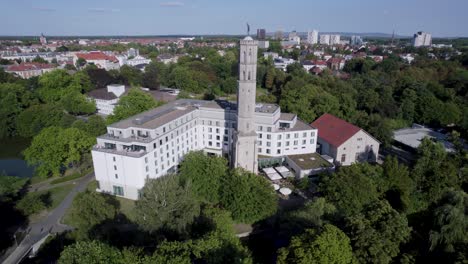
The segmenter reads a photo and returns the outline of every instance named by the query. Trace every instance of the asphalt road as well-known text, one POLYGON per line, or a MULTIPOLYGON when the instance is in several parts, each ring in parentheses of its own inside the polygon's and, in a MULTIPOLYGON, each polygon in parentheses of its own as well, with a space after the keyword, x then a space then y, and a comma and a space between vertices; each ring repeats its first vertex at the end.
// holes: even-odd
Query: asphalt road
POLYGON ((70 207, 73 200, 77 193, 85 190, 88 184, 94 177, 94 173, 92 173, 73 182, 75 186, 60 204, 55 209, 48 213, 48 215, 38 222, 30 225, 27 229, 31 231, 28 234, 13 252, 6 259, 3 263, 6 264, 18 264, 26 255, 30 251, 31 247, 49 233, 59 233, 71 229, 71 227, 60 224, 60 220, 64 215, 67 209, 70 207))

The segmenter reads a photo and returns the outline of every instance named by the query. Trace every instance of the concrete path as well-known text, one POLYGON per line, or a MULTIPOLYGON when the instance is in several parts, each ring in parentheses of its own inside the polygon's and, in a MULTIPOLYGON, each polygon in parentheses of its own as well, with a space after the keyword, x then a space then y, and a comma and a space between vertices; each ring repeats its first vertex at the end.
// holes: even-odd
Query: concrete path
POLYGON ((62 217, 63 217, 67 209, 70 207, 73 200, 78 192, 83 192, 86 188, 88 184, 94 177, 94 172, 74 181, 75 186, 60 204, 57 208, 48 213, 48 215, 36 223, 30 225, 27 229, 30 230, 28 234, 13 252, 6 259, 3 263, 6 264, 18 264, 28 253, 34 244, 50 233, 60 233, 73 228, 59 223, 62 217))

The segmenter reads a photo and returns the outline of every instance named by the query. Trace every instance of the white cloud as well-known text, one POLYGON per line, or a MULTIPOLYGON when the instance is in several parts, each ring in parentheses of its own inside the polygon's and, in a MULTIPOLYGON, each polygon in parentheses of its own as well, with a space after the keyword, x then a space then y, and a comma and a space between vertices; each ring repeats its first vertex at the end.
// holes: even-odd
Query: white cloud
POLYGON ((185 5, 183 2, 163 2, 159 4, 161 5, 159 6, 166 7, 181 7, 185 5))

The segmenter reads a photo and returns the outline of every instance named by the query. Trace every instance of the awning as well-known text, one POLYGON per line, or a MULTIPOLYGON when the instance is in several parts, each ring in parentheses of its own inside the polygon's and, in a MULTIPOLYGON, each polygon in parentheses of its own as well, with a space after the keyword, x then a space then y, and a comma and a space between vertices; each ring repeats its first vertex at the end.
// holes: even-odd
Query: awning
POLYGON ((284 166, 279 166, 281 167, 275 167, 275 170, 279 172, 282 177, 287 178, 287 177, 291 177, 293 176, 289 169, 284 166))
POLYGON ((291 194, 292 192, 292 190, 288 188, 284 187, 280 189, 279 188, 279 192, 284 195, 286 195, 286 196, 291 194))

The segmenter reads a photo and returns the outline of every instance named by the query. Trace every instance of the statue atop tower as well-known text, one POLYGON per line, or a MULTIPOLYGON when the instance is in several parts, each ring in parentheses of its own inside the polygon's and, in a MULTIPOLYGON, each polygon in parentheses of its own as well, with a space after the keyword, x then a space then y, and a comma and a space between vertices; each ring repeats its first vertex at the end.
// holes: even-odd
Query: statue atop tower
POLYGON ((256 141, 257 137, 255 125, 256 89, 257 54, 258 42, 249 36, 240 41, 239 70, 239 75, 237 95, 237 126, 234 141, 234 146, 233 167, 241 167, 248 171, 257 173, 258 169, 257 161, 258 162, 256 141))

